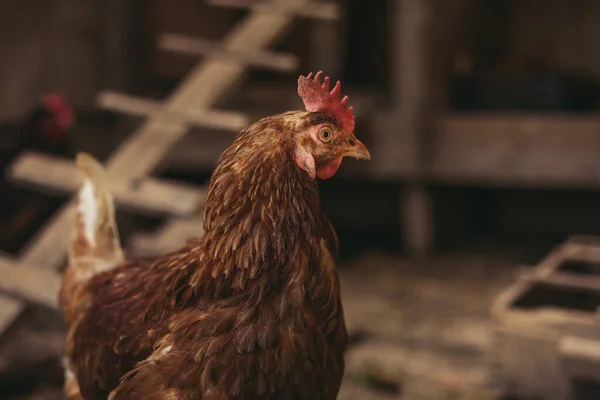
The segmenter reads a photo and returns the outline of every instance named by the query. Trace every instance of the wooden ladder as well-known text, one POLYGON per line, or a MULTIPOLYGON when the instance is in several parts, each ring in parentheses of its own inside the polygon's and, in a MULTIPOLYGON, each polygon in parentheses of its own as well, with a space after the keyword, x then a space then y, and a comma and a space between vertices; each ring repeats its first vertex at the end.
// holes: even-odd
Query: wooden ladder
MULTIPOLYGON (((223 0, 208 0, 211 5, 226 7, 247 8, 250 12, 219 43, 173 34, 163 34, 157 44, 166 50, 204 57, 175 90, 162 102, 111 92, 102 92, 98 98, 100 106, 128 114, 146 117, 146 121, 119 146, 105 163, 111 189, 118 206, 136 212, 173 218, 157 234, 136 239, 158 251, 167 251, 194 231, 201 235, 201 210, 207 189, 149 176, 168 151, 184 136, 191 125, 238 131, 249 124, 249 118, 243 113, 214 109, 214 104, 240 80, 247 67, 259 67, 282 71, 292 71, 298 68, 298 59, 292 55, 272 52, 266 48, 281 38, 295 18, 302 17, 326 21, 338 19, 341 11, 337 4, 303 0, 274 0, 258 2, 223 0)), ((72 161, 37 153, 25 153, 6 169, 8 178, 16 184, 72 195, 68 202, 36 233, 18 257, 0 256, 0 311, 0 335, 4 332, 20 314, 28 301, 55 308, 60 281, 58 270, 64 263, 74 215, 76 199, 73 195, 78 189, 81 178, 72 161)))
MULTIPOLYGON (((265 10, 270 13, 287 14, 314 19, 311 34, 311 51, 314 55, 315 68, 338 72, 339 57, 334 48, 340 48, 332 43, 336 37, 335 26, 330 23, 339 20, 341 12, 339 5, 335 3, 299 2, 257 2, 234 0, 208 0, 207 2, 215 6, 259 10, 265 10)), ((203 56, 238 64, 284 72, 293 72, 298 70, 300 62, 297 56, 263 49, 241 49, 231 50, 217 43, 201 38, 192 38, 186 35, 166 33, 159 37, 158 47, 164 50, 192 56, 203 56)), ((172 218, 156 232, 134 234, 129 243, 129 252, 137 256, 148 256, 167 253, 180 247, 184 241, 202 234, 203 216, 201 210, 194 215, 172 218)))

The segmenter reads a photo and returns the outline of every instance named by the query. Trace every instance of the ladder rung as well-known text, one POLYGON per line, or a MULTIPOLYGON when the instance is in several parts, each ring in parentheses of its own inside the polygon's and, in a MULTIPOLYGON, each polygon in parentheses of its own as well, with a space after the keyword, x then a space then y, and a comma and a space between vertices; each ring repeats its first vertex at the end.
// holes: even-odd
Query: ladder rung
MULTIPOLYGON (((202 206, 206 193, 205 188, 149 178, 143 178, 135 188, 132 182, 119 182, 113 179, 109 179, 109 185, 116 202, 123 207, 156 215, 186 216, 195 212, 202 206)), ((71 193, 79 189, 82 180, 82 176, 79 170, 72 161, 39 153, 31 152, 20 156, 7 168, 7 176, 11 181, 21 185, 44 189, 56 193, 71 193)))
POLYGON ((297 16, 307 18, 334 21, 340 19, 341 10, 338 4, 331 2, 312 2, 303 5, 293 4, 292 5, 281 2, 270 2, 266 1, 258 2, 254 2, 246 0, 207 0, 208 4, 221 7, 234 8, 242 8, 244 9, 251 8, 256 11, 275 13, 292 13, 297 16))
POLYGON ((178 123, 189 123, 195 125, 234 131, 238 131, 248 126, 250 120, 244 113, 216 110, 204 110, 191 108, 183 110, 173 110, 165 109, 162 103, 158 101, 107 91, 103 91, 98 96, 97 102, 101 107, 132 115, 145 116, 151 116, 155 117, 159 114, 165 122, 178 123))
POLYGON ((237 62, 252 66, 277 70, 282 71, 296 71, 299 67, 299 60, 295 55, 289 54, 280 54, 266 50, 256 49, 248 51, 244 50, 234 51, 226 49, 217 42, 215 42, 201 38, 196 38, 185 35, 172 33, 167 33, 160 35, 158 42, 158 48, 165 50, 195 56, 208 56, 212 58, 237 62))
POLYGON ((600 292, 600 279, 596 276, 588 276, 580 274, 567 272, 556 272, 550 275, 543 276, 537 275, 535 271, 521 275, 520 279, 536 283, 544 284, 557 287, 574 289, 578 290, 587 291, 600 292))

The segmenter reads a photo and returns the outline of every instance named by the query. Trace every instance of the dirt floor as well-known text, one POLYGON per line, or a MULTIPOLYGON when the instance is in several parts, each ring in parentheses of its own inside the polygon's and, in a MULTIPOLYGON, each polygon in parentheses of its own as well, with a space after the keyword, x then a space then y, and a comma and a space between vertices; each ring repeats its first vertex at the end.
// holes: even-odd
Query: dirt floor
POLYGON ((343 297, 348 328, 356 341, 347 354, 347 372, 340 400, 400 398, 410 400, 490 399, 495 397, 489 389, 492 385, 490 374, 491 365, 488 353, 491 343, 489 310, 495 295, 511 281, 518 256, 464 255, 450 255, 419 263, 404 261, 395 257, 372 253, 361 257, 345 266, 342 276, 343 297))
MULTIPOLYGON (((347 372, 339 400, 403 399, 408 400, 492 399, 494 394, 490 390, 490 364, 487 354, 490 344, 489 308, 494 296, 511 281, 515 267, 524 257, 518 254, 472 254, 448 255, 421 262, 409 262, 396 256, 370 252, 345 262, 340 266, 343 295, 347 324, 353 341, 347 356, 347 372)), ((0 397, 7 400, 60 399, 61 370, 59 357, 63 330, 60 315, 49 310, 32 308, 2 340, 0 355, 0 397), (27 354, 45 352, 49 353, 44 362, 32 366, 27 364, 27 354), (31 382, 37 382, 37 388, 31 387, 31 382)))
MULTIPOLYGON (((547 248, 533 251, 472 252, 441 256, 420 263, 407 261, 384 254, 372 253, 364 255, 343 266, 342 275, 343 299, 348 327, 355 340, 347 355, 347 370, 340 400, 374 399, 431 400, 497 400, 509 398, 495 389, 504 377, 495 361, 498 342, 494 340, 490 309, 498 294, 514 282, 514 278, 551 249, 547 248)), ((579 390, 573 385, 573 397, 579 399, 600 399, 597 384, 592 383, 579 390)), ((533 350, 531 354, 524 353, 521 363, 523 371, 527 370, 527 357, 535 357, 533 350)), ((592 312, 598 308, 594 302, 592 312)))

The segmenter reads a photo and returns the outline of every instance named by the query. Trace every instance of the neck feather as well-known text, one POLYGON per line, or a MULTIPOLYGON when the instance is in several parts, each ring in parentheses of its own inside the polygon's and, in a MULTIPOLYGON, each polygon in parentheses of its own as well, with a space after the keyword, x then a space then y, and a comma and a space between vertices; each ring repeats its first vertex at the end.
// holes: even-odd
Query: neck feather
POLYGON ((277 124, 258 124, 241 133, 231 147, 223 153, 213 175, 206 200, 205 210, 204 235, 200 242, 200 268, 195 279, 200 280, 210 277, 217 292, 253 291, 260 296, 279 290, 283 284, 288 286, 293 282, 300 286, 308 280, 313 273, 310 267, 317 264, 314 259, 320 256, 323 239, 333 252, 337 250, 337 239, 329 221, 322 212, 316 183, 293 162, 293 149, 279 129, 277 124))

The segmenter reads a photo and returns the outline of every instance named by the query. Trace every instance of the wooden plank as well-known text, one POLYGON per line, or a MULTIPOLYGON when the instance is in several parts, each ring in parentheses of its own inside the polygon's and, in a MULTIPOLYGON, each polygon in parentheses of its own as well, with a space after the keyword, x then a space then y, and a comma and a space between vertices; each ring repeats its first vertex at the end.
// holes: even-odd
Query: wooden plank
POLYGON ((570 378, 585 378, 597 381, 600 374, 600 341, 592 340, 570 336, 564 336, 559 342, 559 351, 562 357, 563 368, 570 378))
POLYGON ((229 130, 238 132, 249 124, 249 118, 245 114, 236 112, 215 110, 203 110, 191 108, 179 111, 164 111, 161 102, 143 98, 107 91, 100 93, 97 99, 98 105, 104 108, 124 113, 141 116, 152 117, 153 119, 173 124, 193 124, 199 126, 229 130))
POLYGON ((462 182, 480 185, 549 188, 571 188, 600 189, 600 159, 596 151, 600 146, 600 120, 595 116, 541 115, 528 114, 516 115, 511 114, 477 115, 455 115, 446 115, 441 121, 433 142, 432 165, 429 178, 434 181, 451 182, 462 182))
MULTIPOLYGON (((196 211, 202 206, 206 193, 206 189, 193 187, 189 185, 172 183, 168 181, 149 178, 144 178, 134 186, 133 184, 125 184, 116 179, 109 179, 109 185, 116 202, 124 208, 155 215, 185 216, 196 211)), ((31 152, 23 154, 8 167, 7 175, 10 180, 18 184, 36 188, 51 192, 63 194, 77 191, 81 184, 81 173, 72 161, 39 153, 31 152)))
POLYGON ((334 21, 339 19, 341 14, 340 5, 332 2, 327 2, 319 3, 314 1, 301 7, 300 5, 289 2, 275 1, 271 2, 261 1, 262 2, 243 0, 207 0, 207 3, 219 7, 250 9, 257 11, 281 14, 294 14, 299 17, 334 21))
POLYGON ((61 280, 57 273, 49 270, 45 270, 29 265, 25 265, 21 262, 15 263, 5 259, 0 259, 0 276, 3 276, 0 280, 0 290, 53 308, 57 307, 57 298, 60 287, 61 280))
POLYGON ((556 287, 577 289, 585 291, 600 292, 600 278, 598 277, 566 272, 557 272, 551 275, 545 276, 540 276, 534 272, 526 273, 520 276, 520 279, 534 283, 538 283, 556 287))
MULTIPOLYGON (((600 190, 600 160, 594 150, 600 146, 600 121, 595 115, 525 114, 446 114, 436 122, 436 129, 432 134, 426 177, 428 182, 489 187, 511 187, 520 188, 600 190)), ((402 132, 391 136, 390 131, 403 132, 403 125, 398 127, 397 116, 383 114, 376 117, 373 135, 372 153, 380 155, 360 168, 369 174, 399 180, 413 180, 417 175, 417 166, 412 149, 414 145, 412 139, 402 132)))
POLYGON ((565 261, 600 262, 600 245, 598 237, 578 235, 575 235, 570 237, 565 241, 551 250, 549 254, 542 259, 535 268, 524 269, 522 268, 517 278, 532 285, 538 283, 559 287, 578 289, 588 291, 600 291, 600 277, 593 275, 589 275, 559 270, 565 261))
MULTIPOLYGON (((117 176, 124 181, 141 178, 149 174, 162 159, 164 155, 187 131, 185 127, 180 125, 167 124, 150 119, 137 131, 130 136, 108 160, 107 169, 109 175, 117 176)), ((245 70, 245 66, 228 63, 221 60, 207 60, 199 63, 173 94, 165 101, 164 106, 167 111, 180 111, 193 105, 199 109, 211 108, 242 77, 245 70)), ((27 265, 34 265, 44 268, 57 268, 64 259, 72 223, 73 209, 75 202, 72 200, 56 214, 54 218, 34 236, 21 260, 27 265)), ((226 49, 233 51, 243 49, 260 49, 274 43, 293 21, 293 17, 289 15, 277 15, 254 9, 248 17, 233 28, 223 39, 223 44, 226 49)), ((305 5, 307 0, 288 0, 291 4, 305 5)))
POLYGON ((422 122, 427 119, 430 107, 431 77, 432 69, 430 65, 430 34, 432 30, 432 5, 422 0, 404 0, 394 10, 394 19, 396 23, 394 27, 395 65, 398 71, 394 86, 393 101, 399 114, 396 125, 400 125, 412 144, 414 153, 415 173, 414 179, 401 195, 399 206, 400 223, 403 234, 404 247, 413 257, 425 257, 431 252, 435 235, 434 231, 433 200, 423 181, 427 164, 426 154, 429 144, 427 126, 422 122))
POLYGON ((245 50, 231 51, 222 48, 220 43, 201 38, 196 38, 186 35, 171 33, 165 33, 160 36, 158 40, 158 48, 165 50, 193 56, 204 56, 225 61, 241 63, 251 66, 287 72, 294 71, 299 68, 299 61, 298 57, 292 54, 281 54, 266 50, 261 49, 250 51, 245 50))

